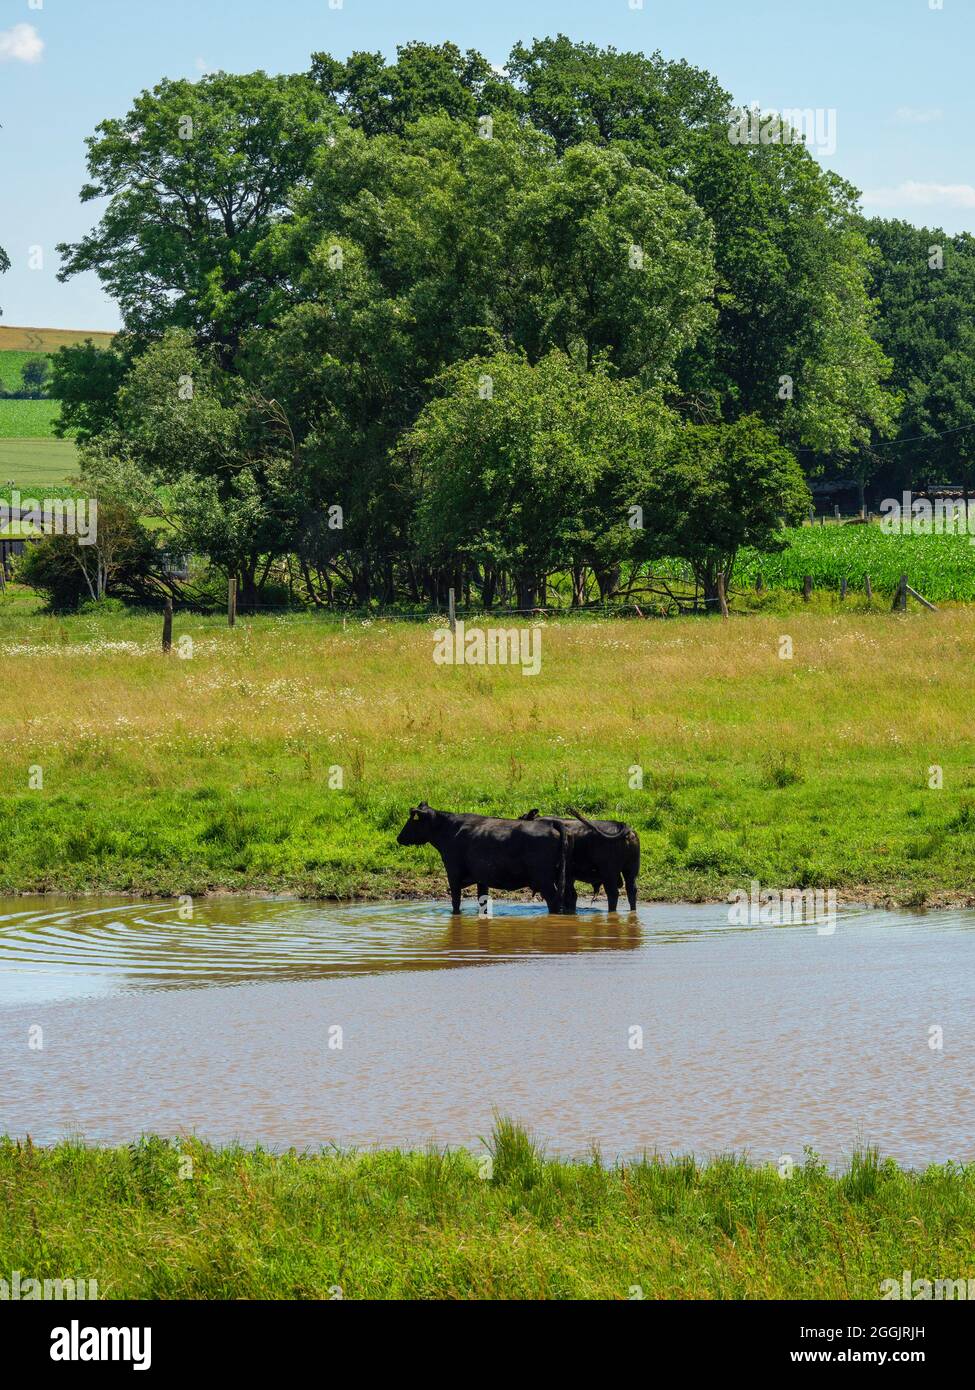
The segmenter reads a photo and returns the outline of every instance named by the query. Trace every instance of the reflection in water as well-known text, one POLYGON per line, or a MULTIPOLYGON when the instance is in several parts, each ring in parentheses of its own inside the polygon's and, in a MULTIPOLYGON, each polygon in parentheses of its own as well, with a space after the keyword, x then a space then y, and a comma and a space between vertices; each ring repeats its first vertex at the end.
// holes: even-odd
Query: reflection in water
POLYGON ((184 920, 177 904, 45 904, 43 909, 24 910, 21 903, 0 905, 0 1005, 16 972, 75 972, 89 978, 93 992, 120 985, 141 989, 223 985, 270 979, 297 980, 499 963, 529 955, 569 955, 580 952, 637 948, 643 936, 636 916, 587 911, 575 916, 551 916, 538 907, 500 902, 492 919, 481 919, 468 910, 458 921, 447 909, 409 904, 338 906, 271 900, 227 899, 196 904, 190 920, 184 920))
POLYGON ((0 1131, 48 1143, 73 1132, 94 1142, 123 1143, 146 1131, 279 1146, 464 1144, 477 1149, 497 1109, 529 1124, 553 1151, 580 1155, 596 1140, 604 1154, 745 1151, 756 1161, 802 1158, 804 1145, 839 1163, 858 1142, 872 1143, 908 1164, 975 1159, 975 913, 844 912, 832 937, 806 927, 729 927, 722 906, 643 905, 637 916, 588 911, 576 918, 550 917, 537 905, 497 903, 491 921, 430 904, 340 906, 242 899, 201 901, 188 922, 173 904, 73 903, 0 900, 0 1131), (932 1026, 943 1029, 944 1047, 930 1047, 932 1026), (29 1045, 40 1027, 44 1048, 29 1045))

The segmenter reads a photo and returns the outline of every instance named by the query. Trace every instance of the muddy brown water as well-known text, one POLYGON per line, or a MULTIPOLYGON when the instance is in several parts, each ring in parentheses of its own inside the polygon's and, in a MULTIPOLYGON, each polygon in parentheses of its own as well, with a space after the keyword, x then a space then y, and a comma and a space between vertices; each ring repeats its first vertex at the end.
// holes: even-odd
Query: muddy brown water
POLYGON ((458 923, 443 904, 341 906, 243 899, 200 902, 187 922, 176 904, 0 899, 0 1132, 45 1143, 73 1134, 98 1143, 125 1143, 145 1132, 284 1147, 465 1145, 479 1150, 498 1110, 525 1122, 553 1154, 580 1155, 596 1142, 606 1160, 642 1154, 746 1152, 755 1162, 802 1156, 807 1145, 835 1164, 865 1142, 909 1165, 975 1159, 975 913, 843 911, 831 936, 806 926, 730 926, 722 906, 643 905, 636 916, 584 910, 577 918, 551 918, 537 906, 497 903, 492 921, 478 920, 470 906, 458 923))

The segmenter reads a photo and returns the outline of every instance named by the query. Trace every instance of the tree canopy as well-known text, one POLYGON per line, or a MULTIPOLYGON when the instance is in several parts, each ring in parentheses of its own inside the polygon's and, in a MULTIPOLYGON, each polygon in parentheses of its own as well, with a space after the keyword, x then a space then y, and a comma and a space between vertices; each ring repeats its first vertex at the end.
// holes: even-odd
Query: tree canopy
MULTIPOLYGON (((893 432, 908 363, 890 389, 891 358, 901 351, 896 319, 914 315, 880 271, 882 238, 860 219, 854 189, 822 168, 802 142, 751 146, 731 140, 732 100, 713 76, 686 63, 556 38, 515 45, 503 69, 452 44, 407 43, 395 56, 313 54, 309 72, 276 78, 259 73, 162 82, 90 138, 84 201, 109 200, 91 233, 63 250, 62 278, 93 269, 120 305, 126 329, 111 349, 65 349, 55 360, 52 393, 62 401, 61 425, 88 448, 136 458, 184 498, 183 520, 209 554, 255 592, 273 564, 296 564, 308 595, 435 597, 449 571, 494 597, 510 578, 523 595, 539 593, 552 566, 595 575, 601 594, 612 594, 624 563, 651 560, 660 535, 710 575, 742 544, 777 544, 769 517, 792 514, 802 493, 795 453, 812 473, 831 460, 862 461, 893 432), (740 510, 747 542, 722 522, 703 561, 703 537, 683 514, 685 500, 740 510), (627 523, 631 504, 647 513, 642 536, 627 523), (497 381, 492 400, 471 392, 483 376, 497 381), (529 487, 542 499, 522 535, 529 487), (510 515, 500 501, 514 490, 520 500, 510 515)), ((936 388, 914 386, 918 416, 962 415, 967 339, 959 326, 936 388)), ((968 292, 962 270, 953 270, 955 294, 968 292)))
POLYGON ((950 237, 940 229, 918 228, 904 222, 873 219, 865 223, 865 234, 875 253, 871 266, 872 287, 879 305, 876 336, 892 363, 891 387, 903 398, 898 433, 888 444, 880 443, 864 461, 864 472, 880 474, 891 491, 931 482, 975 483, 975 238, 966 233, 950 237))
POLYGON ((125 118, 105 120, 87 141, 89 182, 81 190, 82 203, 105 198, 109 203, 94 230, 77 243, 58 245, 63 258, 59 279, 94 270, 121 311, 127 329, 145 341, 172 327, 190 328, 202 341, 217 343, 227 365, 245 329, 260 321, 271 283, 255 250, 288 209, 295 189, 306 177, 313 154, 329 133, 332 108, 303 76, 270 77, 259 72, 241 76, 218 73, 196 81, 165 81, 138 96, 125 118))

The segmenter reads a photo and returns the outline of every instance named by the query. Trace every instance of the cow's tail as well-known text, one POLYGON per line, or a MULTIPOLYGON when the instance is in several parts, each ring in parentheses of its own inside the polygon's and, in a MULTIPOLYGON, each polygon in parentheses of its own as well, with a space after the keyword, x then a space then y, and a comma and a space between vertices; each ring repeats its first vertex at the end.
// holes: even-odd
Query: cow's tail
POLYGON ((568 843, 568 832, 565 824, 560 819, 556 824, 560 837, 560 855, 559 884, 560 910, 564 912, 565 908, 567 877, 568 843))
POLYGON ((615 832, 610 832, 603 830, 571 807, 568 808, 571 815, 593 831, 603 837, 609 840, 615 840, 620 839, 631 833, 630 829, 627 825, 615 832))

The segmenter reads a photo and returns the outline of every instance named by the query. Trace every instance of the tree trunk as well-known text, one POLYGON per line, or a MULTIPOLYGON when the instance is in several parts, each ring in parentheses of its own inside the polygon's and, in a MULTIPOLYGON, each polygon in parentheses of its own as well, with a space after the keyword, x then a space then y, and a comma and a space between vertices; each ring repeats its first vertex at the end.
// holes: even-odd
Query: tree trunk
POLYGON ((252 557, 243 565, 239 579, 239 589, 242 607, 253 608, 257 604, 258 589, 256 581, 256 574, 257 564, 256 559, 252 557))
POLYGON ((484 608, 489 611, 492 607, 494 602, 497 584, 496 573, 492 565, 485 564, 483 573, 482 588, 482 600, 484 608))
POLYGON ((621 566, 617 564, 607 569, 594 569, 594 573, 599 590, 601 600, 605 602, 614 595, 618 588, 621 576, 621 566))
POLYGON ((722 597, 726 598, 730 583, 730 577, 734 562, 734 556, 721 561, 710 561, 695 572, 695 577, 702 587, 707 615, 722 614, 722 597), (719 581, 719 575, 723 581, 723 588, 719 581))
POLYGON ((582 565, 572 566, 572 608, 582 607, 585 602, 586 567, 582 565))

